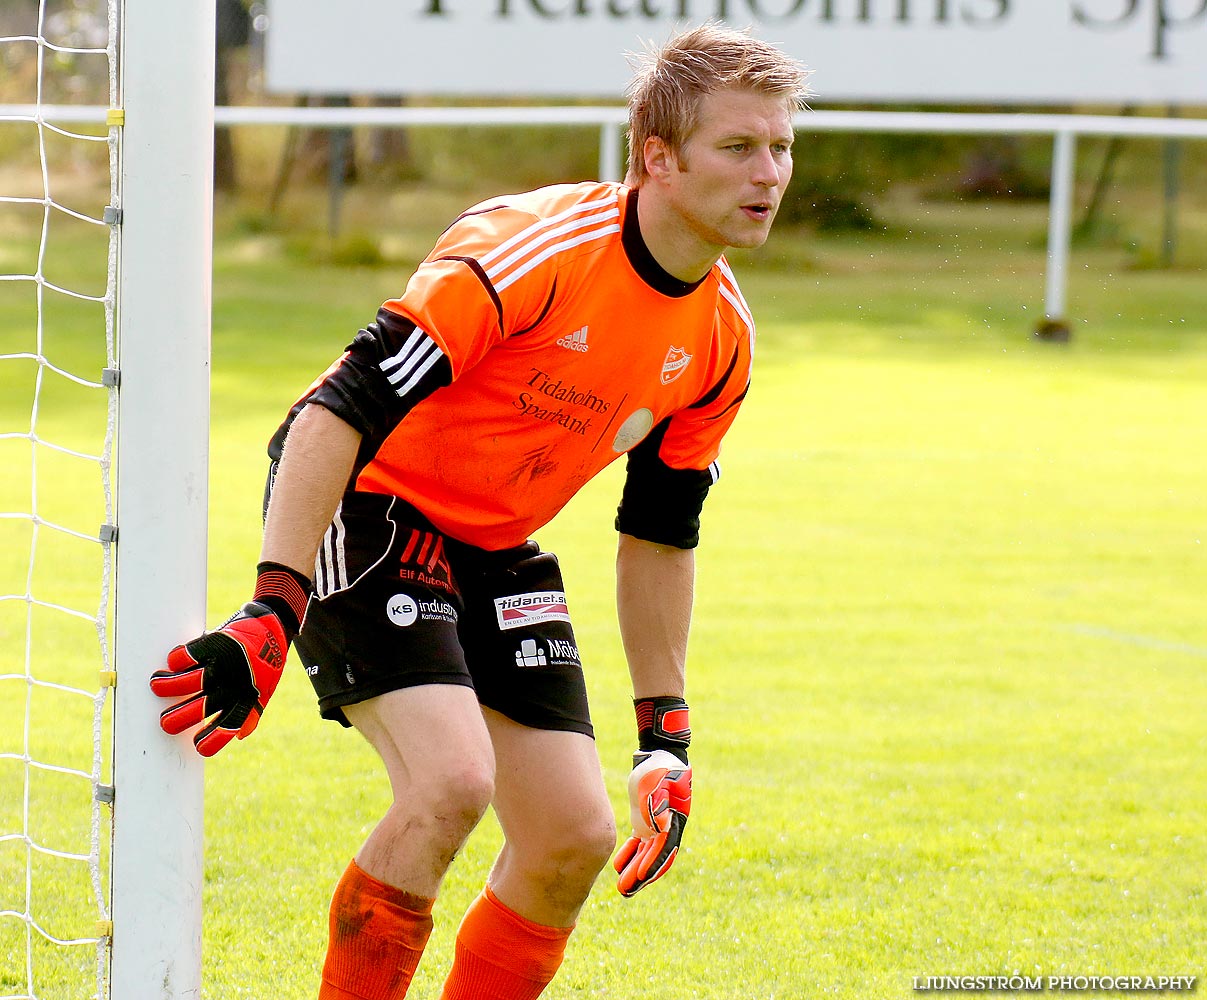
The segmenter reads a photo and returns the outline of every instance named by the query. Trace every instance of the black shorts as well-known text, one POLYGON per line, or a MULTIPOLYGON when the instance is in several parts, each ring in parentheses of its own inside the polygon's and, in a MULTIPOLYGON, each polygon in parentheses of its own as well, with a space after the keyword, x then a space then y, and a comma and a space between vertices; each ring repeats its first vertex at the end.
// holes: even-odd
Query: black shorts
POLYGON ((399 498, 381 494, 348 493, 323 540, 316 565, 315 592, 294 646, 318 695, 321 716, 349 725, 341 708, 398 689, 432 683, 472 686, 480 703, 525 726, 593 735, 582 667, 567 608, 562 578, 556 557, 532 541, 515 548, 491 552, 458 542, 435 529, 419 512, 399 498))

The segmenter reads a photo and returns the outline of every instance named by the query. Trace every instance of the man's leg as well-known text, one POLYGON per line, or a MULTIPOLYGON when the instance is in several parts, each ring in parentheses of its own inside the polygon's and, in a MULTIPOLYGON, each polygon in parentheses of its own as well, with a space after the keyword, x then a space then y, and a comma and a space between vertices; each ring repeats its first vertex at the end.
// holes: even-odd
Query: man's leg
POLYGON ((431 929, 431 907, 449 864, 487 808, 493 791, 494 761, 489 736, 472 688, 456 685, 430 685, 401 689, 345 708, 345 715, 381 756, 391 783, 393 803, 346 870, 331 904, 329 948, 324 966, 320 1000, 400 1000, 404 997, 431 929))
POLYGON ((458 934, 454 964, 442 994, 442 1000, 535 1000, 559 968, 569 934, 598 874, 608 860, 616 842, 615 822, 603 783, 594 740, 583 734, 532 729, 516 724, 491 709, 483 709, 495 749, 497 769, 494 806, 506 839, 486 888, 467 913, 458 934))

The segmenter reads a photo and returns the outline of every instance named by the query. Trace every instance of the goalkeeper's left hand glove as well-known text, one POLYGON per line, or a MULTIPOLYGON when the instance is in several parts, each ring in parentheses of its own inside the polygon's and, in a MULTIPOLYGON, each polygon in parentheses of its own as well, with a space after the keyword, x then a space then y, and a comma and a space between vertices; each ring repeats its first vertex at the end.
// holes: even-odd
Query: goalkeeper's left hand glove
POLYGON ((627 898, 666 873, 677 855, 690 810, 692 773, 687 756, 690 733, 687 704, 678 698, 639 699, 636 703, 640 749, 634 755, 634 766, 629 778, 629 788, 633 833, 620 848, 612 864, 619 875, 617 889, 627 898))

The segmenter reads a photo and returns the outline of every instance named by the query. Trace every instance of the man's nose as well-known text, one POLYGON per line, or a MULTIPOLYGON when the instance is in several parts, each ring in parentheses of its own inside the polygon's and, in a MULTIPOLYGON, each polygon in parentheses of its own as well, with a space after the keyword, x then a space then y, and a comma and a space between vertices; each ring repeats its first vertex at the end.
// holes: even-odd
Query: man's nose
POLYGON ((774 156, 769 148, 765 148, 758 151, 752 159, 752 169, 751 178, 752 182, 760 186, 773 187, 778 184, 780 177, 778 166, 774 156))

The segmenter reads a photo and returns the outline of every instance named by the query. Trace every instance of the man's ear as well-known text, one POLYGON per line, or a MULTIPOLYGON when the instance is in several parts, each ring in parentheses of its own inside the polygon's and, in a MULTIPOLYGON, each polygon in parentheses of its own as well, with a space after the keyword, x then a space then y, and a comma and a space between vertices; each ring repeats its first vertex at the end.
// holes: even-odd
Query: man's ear
POLYGON ((664 181, 678 165, 677 158, 663 138, 656 136, 649 136, 644 142, 643 155, 647 173, 649 177, 657 181, 664 181))

